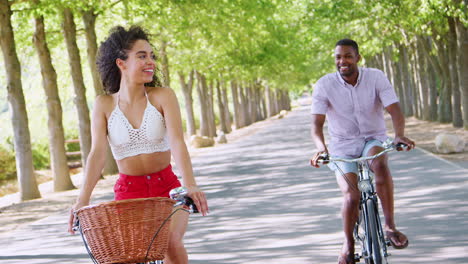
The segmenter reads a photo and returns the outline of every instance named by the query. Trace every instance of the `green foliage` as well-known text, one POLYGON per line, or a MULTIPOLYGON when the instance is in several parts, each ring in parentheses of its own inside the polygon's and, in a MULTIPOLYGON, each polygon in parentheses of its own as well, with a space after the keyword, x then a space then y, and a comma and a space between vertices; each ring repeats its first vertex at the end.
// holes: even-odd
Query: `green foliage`
MULTIPOLYGON (((31 40, 34 32, 33 17, 40 15, 44 16, 47 40, 57 74, 63 111, 63 119, 67 139, 78 138, 77 114, 73 102, 74 92, 61 27, 61 14, 64 7, 70 8, 74 13, 83 70, 90 106, 94 95, 87 59, 86 46, 81 15, 83 11, 92 10, 97 14, 96 29, 98 43, 106 37, 110 28, 120 25, 140 24, 152 34, 153 45, 157 46, 162 39, 168 42, 167 50, 173 87, 178 90, 177 71, 186 73, 195 68, 210 79, 219 78, 221 73, 225 80, 251 81, 259 78, 273 88, 287 89, 299 94, 309 84, 315 81, 326 73, 334 71, 333 52, 335 41, 346 37, 355 39, 360 45, 362 54, 366 59, 380 52, 386 47, 395 43, 408 44, 416 34, 443 39, 447 29, 447 16, 457 17, 468 26, 468 15, 466 1, 462 0, 278 0, 168 0, 154 1, 132 0, 75 1, 71 0, 41 0, 36 3, 32 1, 13 1, 12 7, 14 11, 13 22, 18 54, 22 67, 22 77, 30 123, 33 142, 47 142, 47 126, 45 101, 40 70, 31 40)), ((6 89, 0 89, 0 122, 4 123, 0 129, 0 143, 12 135, 6 98, 6 89)), ((42 159, 48 155, 44 144, 34 145, 37 166, 48 166, 42 159)), ((0 88, 7 86, 3 69, 0 73, 0 88)), ((79 144, 67 144, 67 151, 78 151, 79 144)), ((199 113, 198 100, 194 99, 195 115, 199 113)))
POLYGON ((34 169, 39 170, 43 169, 50 168, 50 158, 48 146, 47 142, 33 142, 32 147, 32 152, 34 169))
MULTIPOLYGON (((79 138, 79 133, 77 129, 72 129, 68 128, 70 129, 66 129, 65 134, 65 140, 74 140, 79 138)), ((79 151, 80 149, 80 147, 79 142, 73 142, 71 143, 66 143, 65 146, 67 152, 72 152, 79 151)))
POLYGON ((0 146, 0 184, 2 181, 9 180, 17 178, 16 177, 16 171, 15 156, 13 152, 7 148, 1 145, 0 146))

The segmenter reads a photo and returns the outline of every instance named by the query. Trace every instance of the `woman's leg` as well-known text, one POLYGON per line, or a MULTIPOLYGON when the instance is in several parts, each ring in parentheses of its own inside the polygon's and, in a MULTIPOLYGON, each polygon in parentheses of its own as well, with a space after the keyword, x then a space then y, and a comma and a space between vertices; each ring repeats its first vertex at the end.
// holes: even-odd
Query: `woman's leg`
POLYGON ((183 243, 183 238, 188 224, 189 214, 183 211, 177 211, 173 216, 171 220, 171 224, 169 232, 169 246, 164 260, 164 264, 188 264, 188 256, 183 243))

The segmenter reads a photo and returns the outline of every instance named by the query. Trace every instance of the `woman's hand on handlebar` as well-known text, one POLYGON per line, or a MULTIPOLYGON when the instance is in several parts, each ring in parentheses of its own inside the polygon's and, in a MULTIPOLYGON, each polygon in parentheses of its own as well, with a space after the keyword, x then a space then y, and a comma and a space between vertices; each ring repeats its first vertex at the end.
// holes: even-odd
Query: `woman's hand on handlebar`
POLYGON ((196 186, 191 186, 193 187, 186 187, 188 191, 187 195, 193 200, 196 206, 203 216, 206 216, 209 212, 208 204, 207 201, 205 193, 200 189, 196 186))
POLYGON ((406 146, 405 148, 399 147, 395 148, 398 150, 396 151, 401 151, 405 149, 408 151, 415 148, 415 142, 408 138, 404 136, 396 136, 394 140, 393 139, 393 143, 397 146, 398 144, 402 144, 406 146))
MULTIPOLYGON (((319 160, 324 160, 324 156, 326 156, 328 155, 327 151, 317 151, 314 156, 310 159, 310 165, 316 168, 318 168, 320 167, 319 162, 319 160)), ((321 162, 324 164, 329 163, 327 162, 321 162)))
POLYGON ((74 233, 75 235, 75 230, 73 229, 76 221, 77 220, 74 213, 77 210, 83 207, 89 205, 87 204, 78 202, 74 204, 70 210, 69 220, 68 225, 68 232, 73 235, 74 233))

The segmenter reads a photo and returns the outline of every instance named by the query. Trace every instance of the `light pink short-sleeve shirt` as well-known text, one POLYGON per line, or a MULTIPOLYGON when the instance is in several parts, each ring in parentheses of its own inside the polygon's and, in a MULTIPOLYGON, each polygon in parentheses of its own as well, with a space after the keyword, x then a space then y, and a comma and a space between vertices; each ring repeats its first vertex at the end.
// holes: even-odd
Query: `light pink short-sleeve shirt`
POLYGON ((315 84, 312 99, 311 114, 322 114, 327 116, 328 128, 330 139, 328 146, 330 154, 335 156, 350 157, 358 157, 362 152, 366 141, 377 139, 383 141, 387 139, 385 122, 384 117, 384 108, 399 101, 393 88, 388 79, 383 72, 377 69, 360 67, 358 80, 355 86, 350 85, 344 81, 338 72, 328 74, 323 77, 315 84))

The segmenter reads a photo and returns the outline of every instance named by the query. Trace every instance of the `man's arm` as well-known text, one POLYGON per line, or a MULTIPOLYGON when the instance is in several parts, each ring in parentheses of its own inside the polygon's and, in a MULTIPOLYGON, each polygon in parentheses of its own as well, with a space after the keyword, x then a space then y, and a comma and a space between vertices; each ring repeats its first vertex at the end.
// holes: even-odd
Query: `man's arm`
POLYGON ((412 150, 415 146, 415 142, 408 138, 404 136, 405 124, 405 119, 400 107, 400 104, 397 102, 386 107, 387 112, 391 115, 393 126, 395 133, 395 134, 394 144, 403 143, 409 146, 408 147, 407 150, 412 150))
POLYGON ((317 168, 319 167, 317 161, 320 155, 324 153, 328 153, 328 151, 325 142, 323 132, 323 127, 325 120, 325 115, 319 114, 314 114, 312 115, 311 136, 313 141, 317 149, 317 152, 310 161, 311 165, 317 168))

